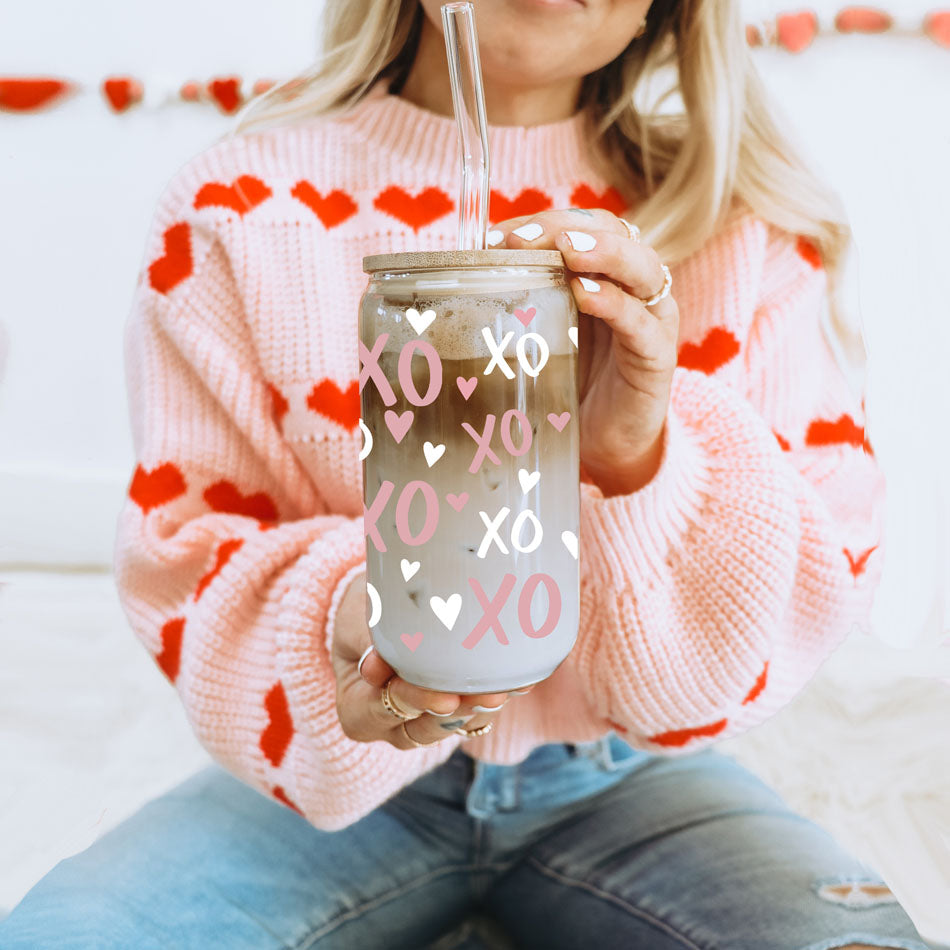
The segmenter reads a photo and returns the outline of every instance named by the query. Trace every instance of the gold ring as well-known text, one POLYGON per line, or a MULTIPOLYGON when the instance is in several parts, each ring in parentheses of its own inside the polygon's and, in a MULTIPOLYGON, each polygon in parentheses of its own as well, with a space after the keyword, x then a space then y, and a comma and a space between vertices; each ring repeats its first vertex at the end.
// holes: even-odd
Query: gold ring
POLYGON ((396 706, 391 696, 390 691, 391 677, 382 688, 381 696, 381 700, 384 707, 389 713, 402 720, 411 720, 419 717, 412 715, 408 715, 396 706))
POLYGON ((626 226, 629 238, 638 243, 640 243, 641 237, 641 232, 638 226, 623 218, 618 219, 626 226))
POLYGON ((664 275, 664 284, 662 288, 659 292, 648 299, 642 300, 644 306, 649 307, 654 305, 662 300, 669 295, 672 284, 672 277, 668 266, 664 264, 662 268, 664 275))
POLYGON ((401 726, 402 730, 405 735, 414 746, 419 747, 426 747, 434 745, 440 741, 438 739, 428 743, 421 742, 415 739, 408 733, 406 721, 402 721, 401 726))
POLYGON ((488 734, 492 729, 495 723, 491 721, 473 730, 467 730, 460 727, 452 731, 466 738, 472 738, 488 734))

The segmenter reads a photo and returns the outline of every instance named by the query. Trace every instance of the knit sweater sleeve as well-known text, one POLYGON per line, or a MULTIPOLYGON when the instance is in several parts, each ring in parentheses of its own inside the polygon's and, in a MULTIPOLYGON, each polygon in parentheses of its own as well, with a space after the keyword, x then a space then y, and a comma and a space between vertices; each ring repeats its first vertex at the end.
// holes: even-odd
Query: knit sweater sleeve
POLYGON ((630 743, 654 752, 687 753, 744 730, 770 716, 797 694, 855 623, 866 624, 881 568, 884 480, 863 434, 863 401, 853 394, 822 332, 820 316, 826 300, 826 277, 814 248, 769 225, 760 294, 729 383, 716 372, 702 372, 683 359, 675 371, 660 468, 651 483, 633 494, 605 497, 592 485, 582 484, 581 632, 572 660, 595 716, 613 724, 630 743))
POLYGON ((340 594, 365 557, 363 520, 332 512, 282 436, 275 415, 274 393, 262 375, 234 274, 241 265, 238 236, 224 242, 208 216, 194 210, 190 202, 203 179, 199 171, 187 166, 165 190, 150 232, 146 261, 126 327, 126 372, 137 465, 118 521, 114 561, 119 595, 130 625, 178 691, 196 736, 214 759, 247 784, 301 812, 316 827, 334 831, 363 816, 406 784, 448 757, 459 741, 446 740, 433 748, 401 751, 384 742, 356 743, 343 734, 336 707, 335 678, 327 647, 340 594))

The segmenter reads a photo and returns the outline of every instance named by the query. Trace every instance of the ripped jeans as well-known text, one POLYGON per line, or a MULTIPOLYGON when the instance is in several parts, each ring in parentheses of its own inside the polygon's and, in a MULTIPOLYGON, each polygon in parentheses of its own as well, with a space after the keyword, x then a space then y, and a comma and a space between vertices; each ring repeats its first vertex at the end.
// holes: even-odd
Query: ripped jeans
POLYGON ((289 809, 242 784, 214 765, 152 802, 82 853, 59 863, 0 924, 0 946, 7 950, 111 950, 121 948, 336 950, 487 948, 623 948, 627 950, 826 950, 851 944, 928 950, 910 919, 875 872, 842 849, 824 829, 791 811, 780 797, 732 759, 713 750, 675 758, 651 756, 610 734, 591 743, 542 745, 516 766, 476 762, 461 750, 356 823, 337 832, 319 831, 289 809), (496 928, 491 940, 471 928, 472 914, 496 928))

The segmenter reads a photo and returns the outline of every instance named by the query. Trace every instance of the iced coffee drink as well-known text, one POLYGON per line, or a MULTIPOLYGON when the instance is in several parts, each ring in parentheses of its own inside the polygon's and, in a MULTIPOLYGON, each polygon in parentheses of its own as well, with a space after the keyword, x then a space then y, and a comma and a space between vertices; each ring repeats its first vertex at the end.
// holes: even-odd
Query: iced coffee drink
POLYGON ((577 311, 563 275, 563 260, 558 252, 497 250, 393 254, 363 260, 371 279, 360 310, 360 390, 369 624, 376 649, 403 679, 427 688, 458 693, 496 692, 524 686, 548 677, 569 653, 577 636, 579 593, 579 473, 577 311))

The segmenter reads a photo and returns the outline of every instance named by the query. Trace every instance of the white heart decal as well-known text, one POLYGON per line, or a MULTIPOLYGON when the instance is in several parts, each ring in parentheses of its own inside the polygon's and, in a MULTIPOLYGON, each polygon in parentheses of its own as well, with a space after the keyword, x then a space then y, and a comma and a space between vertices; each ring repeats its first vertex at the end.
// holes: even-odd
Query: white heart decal
POLYGON ((419 561, 409 562, 407 559, 403 558, 400 563, 401 568, 404 579, 407 582, 414 576, 419 569, 421 565, 419 561))
POLYGON ((577 326, 571 326, 568 330, 568 335, 571 341, 576 349, 578 346, 578 330, 577 326))
POLYGON ((373 627, 379 622, 381 615, 381 599, 379 594, 375 587, 372 583, 367 582, 366 585, 367 594, 371 605, 371 613, 366 625, 373 627))
POLYGON ((430 597, 430 606, 433 611, 439 620, 451 631, 455 624, 462 606, 462 596, 458 593, 453 593, 446 601, 437 596, 430 597))
POLYGON ((429 326, 436 317, 435 311, 430 309, 425 311, 420 315, 418 311, 414 308, 409 308, 406 313, 406 317, 417 334, 423 333, 429 326))
POLYGON ((527 469, 521 468, 518 473, 519 480, 524 493, 526 493, 537 484, 540 478, 540 471, 538 470, 532 473, 528 473, 527 469))
POLYGON ((436 446, 431 442, 427 440, 424 444, 424 452, 428 467, 432 467, 444 454, 446 447, 443 443, 436 446))
POLYGON ((575 534, 568 530, 564 530, 561 535, 561 539, 570 554, 576 559, 578 558, 578 540, 575 534))

